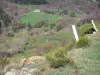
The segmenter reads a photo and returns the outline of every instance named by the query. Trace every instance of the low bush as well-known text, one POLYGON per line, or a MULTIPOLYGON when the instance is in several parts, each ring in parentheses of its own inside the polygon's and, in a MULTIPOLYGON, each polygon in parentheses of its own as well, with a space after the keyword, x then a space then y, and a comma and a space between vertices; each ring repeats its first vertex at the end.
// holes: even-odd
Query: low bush
POLYGON ((49 62, 51 66, 52 67, 57 68, 62 67, 69 63, 71 63, 71 57, 70 59, 67 55, 67 52, 65 48, 61 48, 61 49, 51 52, 49 52, 46 56, 46 58, 49 62))
POLYGON ((77 47, 84 47, 89 46, 90 42, 91 41, 87 38, 89 37, 84 36, 82 37, 80 37, 79 41, 77 43, 77 47))
MULTIPOLYGON (((86 24, 80 27, 80 34, 82 35, 91 34, 95 31, 92 24, 86 24)), ((99 30, 100 28, 100 24, 96 24, 96 26, 99 30)))
POLYGON ((7 36, 10 37, 14 37, 14 32, 8 32, 7 36))
POLYGON ((59 31, 63 29, 64 27, 64 25, 60 24, 59 23, 56 27, 56 30, 59 31))
POLYGON ((53 11, 49 10, 45 10, 44 12, 48 14, 55 14, 56 12, 52 10, 53 11))
POLYGON ((3 72, 6 66, 9 64, 10 60, 9 58, 1 58, 0 56, 0 75, 3 75, 4 72, 3 72))
POLYGON ((76 16, 75 12, 71 12, 70 16, 72 17, 76 17, 76 16))
POLYGON ((56 25, 56 23, 52 22, 54 23, 50 23, 49 25, 50 29, 53 29, 56 25))
POLYGON ((3 69, 8 63, 9 65, 9 60, 10 62, 9 58, 0 58, 0 65, 3 69))
POLYGON ((70 50, 74 47, 75 43, 74 41, 69 43, 68 43, 66 47, 65 48, 66 50, 70 50))
POLYGON ((47 20, 41 20, 43 21, 39 21, 36 25, 33 26, 36 28, 41 28, 42 26, 47 27, 48 25, 48 24, 47 20))
POLYGON ((26 45, 24 45, 23 50, 27 50, 28 48, 28 46, 26 45))
POLYGON ((25 28, 26 26, 26 24, 24 23, 17 23, 12 26, 12 30, 15 32, 19 32, 18 31, 25 28))
POLYGON ((67 15, 68 14, 68 10, 64 10, 60 13, 66 14, 67 15))

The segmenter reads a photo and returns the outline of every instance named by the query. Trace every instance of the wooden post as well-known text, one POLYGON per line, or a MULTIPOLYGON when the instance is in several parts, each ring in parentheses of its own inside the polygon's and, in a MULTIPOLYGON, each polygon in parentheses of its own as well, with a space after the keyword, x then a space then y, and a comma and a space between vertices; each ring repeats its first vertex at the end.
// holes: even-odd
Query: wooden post
POLYGON ((73 32, 76 40, 77 43, 79 40, 78 34, 76 29, 75 25, 72 25, 73 32))
POLYGON ((97 33, 98 29, 96 27, 96 26, 93 20, 91 20, 93 27, 97 33))

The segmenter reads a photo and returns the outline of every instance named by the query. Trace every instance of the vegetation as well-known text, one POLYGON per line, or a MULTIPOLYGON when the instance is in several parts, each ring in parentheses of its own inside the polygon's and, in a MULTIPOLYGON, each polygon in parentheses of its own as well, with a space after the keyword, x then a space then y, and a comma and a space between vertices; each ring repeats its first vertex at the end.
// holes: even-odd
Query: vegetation
POLYGON ((2 74, 5 67, 9 64, 10 60, 11 54, 6 52, 0 52, 0 74, 2 74))
POLYGON ((49 26, 48 25, 47 21, 45 20, 41 20, 43 21, 37 22, 37 23, 34 27, 36 28, 40 28, 44 26, 45 27, 49 26))
POLYGON ((49 2, 46 0, 8 0, 15 3, 26 4, 32 4, 36 5, 47 4, 49 2))
POLYGON ((77 47, 84 47, 89 46, 90 42, 91 41, 87 38, 89 37, 84 36, 82 37, 80 37, 79 41, 77 43, 77 47))
POLYGON ((49 62, 52 67, 57 68, 65 66, 67 63, 71 63, 71 57, 70 59, 67 55, 67 50, 63 48, 61 48, 55 51, 51 52, 49 52, 46 57, 46 58, 49 62))
POLYGON ((4 72, 3 71, 3 69, 10 71, 12 68, 16 70, 20 70, 25 67, 29 70, 31 66, 33 70, 34 69, 38 69, 38 71, 35 70, 34 73, 38 75, 67 75, 100 75, 100 63, 99 65, 100 59, 100 39, 99 41, 100 36, 100 32, 98 31, 93 35, 91 34, 95 31, 92 25, 93 24, 90 24, 92 18, 94 20, 99 31, 100 27, 99 21, 100 17, 100 9, 99 11, 100 5, 98 0, 9 0, 13 3, 7 2, 8 0, 0 0, 0 33, 3 33, 1 34, 0 35, 0 71, 4 72), (71 25, 74 25, 72 24, 77 24, 79 31, 80 35, 78 36, 81 36, 78 42, 73 41, 74 35, 73 36, 71 25), (24 61, 24 66, 22 66, 23 62, 20 61, 24 59, 25 57, 26 61, 24 61), (35 9, 37 9, 41 11, 42 12, 34 12, 35 9), (11 61, 9 60, 11 59, 9 54, 7 53, 10 53, 13 57, 11 61), (86 35, 86 34, 90 34, 91 35, 86 35))
POLYGON ((28 14, 27 15, 22 18, 21 18, 20 22, 29 23, 29 22, 33 25, 40 21, 45 20, 47 20, 51 22, 53 21, 57 21, 58 19, 62 18, 62 17, 58 15, 54 15, 42 13, 40 13, 33 12, 28 14))
POLYGON ((0 67, 2 67, 4 69, 5 66, 9 64, 9 59, 7 58, 0 58, 0 67))
MULTIPOLYGON (((80 27, 80 34, 82 35, 91 34, 95 31, 92 24, 84 24, 84 25, 80 27)), ((97 29, 100 29, 100 24, 96 24, 97 29)))
MULTIPOLYGON (((6 14, 2 8, 0 8, 0 23, 1 25, 1 20, 2 20, 4 24, 4 27, 10 26, 8 25, 12 22, 11 21, 10 17, 6 14)), ((1 27, 1 26, 0 25, 0 27, 1 27)))
POLYGON ((58 24, 56 27, 57 31, 58 31, 64 28, 64 25, 58 24))
MULTIPOLYGON (((12 30, 15 32, 19 32, 18 31, 25 28, 26 26, 26 24, 24 23, 17 23, 12 26, 12 30)), ((27 24, 27 26, 28 26, 28 25, 27 24)))
POLYGON ((2 29, 5 27, 8 27, 11 22, 11 21, 10 17, 6 14, 2 8, 0 8, 0 35, 2 33, 2 29))
POLYGON ((71 12, 71 16, 70 14, 71 17, 76 17, 76 16, 75 12, 71 12))

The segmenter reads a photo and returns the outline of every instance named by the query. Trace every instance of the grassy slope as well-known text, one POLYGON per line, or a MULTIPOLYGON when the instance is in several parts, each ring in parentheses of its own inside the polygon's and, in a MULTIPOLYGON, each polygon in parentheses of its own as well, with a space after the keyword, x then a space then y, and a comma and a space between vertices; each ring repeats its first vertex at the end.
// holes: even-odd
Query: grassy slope
POLYGON ((24 51, 26 52, 18 54, 18 56, 27 57, 34 56, 32 55, 37 55, 41 54, 41 51, 40 51, 43 47, 44 49, 44 53, 48 51, 48 48, 49 50, 52 46, 52 48, 56 48, 60 46, 58 45, 57 47, 56 44, 61 44, 63 40, 66 40, 67 41, 72 39, 72 35, 74 35, 69 32, 66 32, 69 30, 62 32, 64 31, 62 31, 58 33, 56 31, 56 34, 52 35, 54 36, 50 35, 49 32, 46 32, 40 31, 41 33, 37 35, 32 36, 28 36, 29 41, 27 42, 29 42, 29 46, 34 47, 31 49, 26 46, 27 50, 24 51), (49 35, 46 35, 46 33, 48 33, 49 35))
POLYGON ((52 21, 56 21, 61 18, 62 18, 62 17, 58 15, 54 15, 42 13, 38 13, 32 12, 33 13, 29 13, 23 17, 20 21, 25 23, 29 23, 30 22, 32 24, 36 24, 37 22, 42 20, 45 19, 52 21))
POLYGON ((56 70, 47 69, 45 73, 48 75, 77 75, 75 73, 76 67, 79 68, 79 75, 100 75, 100 38, 99 40, 100 36, 100 33, 98 33, 94 35, 89 35, 89 37, 92 41, 91 46, 90 46, 86 48, 80 48, 71 50, 68 54, 68 55, 72 57, 75 63, 75 65, 74 66, 68 65, 66 67, 62 68, 60 68, 56 70))
POLYGON ((92 40, 92 45, 90 47, 83 49, 78 49, 73 51, 73 52, 71 53, 75 55, 73 56, 75 60, 78 67, 79 69, 80 67, 80 75, 100 75, 100 63, 99 65, 100 59, 100 41, 99 36, 100 38, 100 33, 97 33, 99 34, 89 36, 92 40))

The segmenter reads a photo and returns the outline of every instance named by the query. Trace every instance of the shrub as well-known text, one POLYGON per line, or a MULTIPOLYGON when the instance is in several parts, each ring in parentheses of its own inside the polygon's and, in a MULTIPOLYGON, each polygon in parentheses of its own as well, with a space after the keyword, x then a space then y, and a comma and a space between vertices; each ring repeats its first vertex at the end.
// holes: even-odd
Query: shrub
POLYGON ((89 46, 90 42, 91 41, 87 38, 89 37, 84 36, 82 37, 81 37, 77 43, 77 47, 84 47, 89 46))
POLYGON ((70 44, 69 42, 65 48, 67 50, 71 50, 74 46, 75 43, 74 42, 70 42, 70 44))
POLYGON ((93 31, 95 31, 93 28, 92 24, 86 24, 80 27, 80 31, 81 35, 84 35, 93 33, 93 31))
POLYGON ((65 48, 62 48, 56 51, 50 52, 46 55, 46 58, 49 62, 51 66, 52 67, 57 68, 65 66, 67 63, 71 63, 71 59, 67 56, 67 50, 66 52, 65 48))
POLYGON ((72 17, 76 17, 76 16, 75 12, 71 12, 70 16, 72 17))
POLYGON ((0 58, 0 64, 3 69, 7 64, 9 64, 9 59, 7 58, 0 58))
POLYGON ((3 75, 3 71, 5 67, 9 64, 10 59, 8 58, 0 58, 0 74, 3 75))
POLYGON ((52 22, 54 23, 50 23, 49 25, 51 30, 52 29, 56 26, 56 23, 52 22))
POLYGON ((47 27, 48 25, 48 24, 47 20, 44 20, 40 21, 33 27, 37 28, 41 28, 43 26, 47 27))
POLYGON ((50 14, 55 14, 56 12, 52 10, 44 10, 45 13, 50 14))
POLYGON ((30 22, 27 24, 28 30, 29 32, 32 28, 32 26, 30 22))
MULTIPOLYGON (((91 34, 95 31, 92 24, 86 24, 80 27, 80 34, 82 35, 91 34)), ((100 28, 100 24, 96 24, 96 26, 99 30, 100 28)))
POLYGON ((26 26, 26 24, 24 23, 17 23, 13 25, 12 28, 14 32, 18 32, 20 30, 25 28, 26 26))
POLYGON ((63 10, 63 12, 62 13, 67 15, 68 14, 68 10, 63 10))
POLYGON ((14 37, 14 32, 10 32, 6 35, 9 37, 14 37))
POLYGON ((25 50, 29 49, 28 48, 28 46, 26 45, 22 48, 25 50))
POLYGON ((57 31, 59 31, 64 28, 64 26, 60 24, 58 24, 56 28, 57 31))

